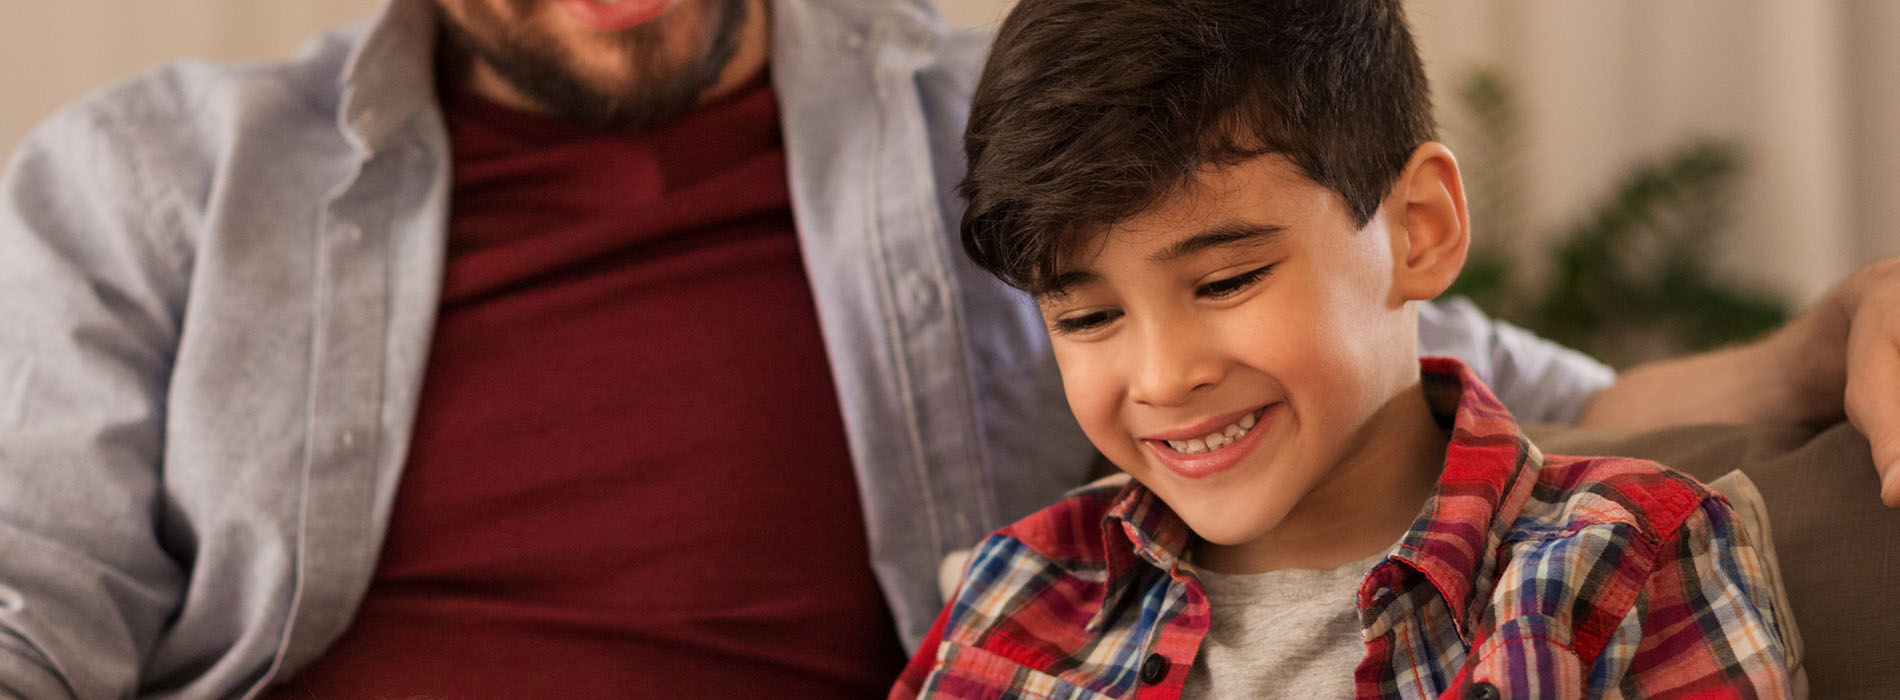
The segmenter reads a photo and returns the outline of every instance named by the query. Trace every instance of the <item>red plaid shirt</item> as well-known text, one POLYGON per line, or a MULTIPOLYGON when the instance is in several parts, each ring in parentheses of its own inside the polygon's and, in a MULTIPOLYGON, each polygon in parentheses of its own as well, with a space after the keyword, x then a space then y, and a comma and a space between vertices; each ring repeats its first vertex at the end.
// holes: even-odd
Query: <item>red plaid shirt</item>
MULTIPOLYGON (((1697 482, 1647 461, 1545 456, 1526 440, 1498 400, 1455 359, 1423 360, 1427 401, 1451 434, 1445 465, 1435 491, 1393 554, 1372 568, 1360 586, 1357 605, 1367 652, 1355 672, 1356 698, 1788 698, 1792 692, 1761 561, 1725 500, 1697 482)), ((1177 698, 1211 620, 1207 600, 1185 555, 1193 534, 1150 490, 1131 484, 1088 488, 993 535, 977 548, 958 592, 891 693, 891 698, 1177 698)))

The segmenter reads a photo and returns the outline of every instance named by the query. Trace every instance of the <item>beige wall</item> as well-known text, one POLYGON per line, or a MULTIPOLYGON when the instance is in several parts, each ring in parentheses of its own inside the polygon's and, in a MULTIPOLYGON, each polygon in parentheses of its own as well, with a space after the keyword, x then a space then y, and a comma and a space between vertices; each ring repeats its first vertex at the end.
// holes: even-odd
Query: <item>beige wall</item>
POLYGON ((0 148, 9 153, 25 132, 57 108, 95 89, 172 58, 189 57, 223 60, 285 56, 321 28, 368 16, 381 0, 6 0, 0 3, 0 56, 7 64, 0 77, 0 148))
MULTIPOLYGON (((1450 100, 1444 89, 1476 65, 1500 66, 1520 87, 1527 121, 1522 195, 1529 215, 1525 231, 1546 230, 1587 207, 1634 163, 1693 137, 1709 135, 1741 139, 1751 155, 1741 215, 1721 265, 1805 302, 1865 261, 1900 250, 1900 2, 1848 0, 1609 0, 1406 0, 1443 105, 1450 100)), ((9 64, 0 79, 0 150, 9 151, 25 131, 61 104, 150 65, 178 56, 230 59, 282 56, 321 28, 368 16, 381 0, 5 0, 0 6, 0 54, 9 64)), ((1010 0, 937 0, 954 24, 989 24, 1010 5, 1010 0)), ((1522 232, 1488 230, 1478 221, 1479 235, 1519 236, 1522 232)))

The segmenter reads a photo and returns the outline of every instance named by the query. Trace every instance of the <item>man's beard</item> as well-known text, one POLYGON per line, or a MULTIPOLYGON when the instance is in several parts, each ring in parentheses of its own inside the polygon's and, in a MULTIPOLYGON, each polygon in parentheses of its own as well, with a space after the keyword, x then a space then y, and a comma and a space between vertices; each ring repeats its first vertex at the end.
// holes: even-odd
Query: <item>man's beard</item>
MULTIPOLYGON (((620 59, 626 62, 632 76, 617 86, 587 81, 568 58, 568 50, 548 35, 535 33, 532 22, 511 22, 494 15, 483 2, 468 4, 468 24, 460 24, 436 3, 443 38, 465 63, 451 68, 468 70, 467 61, 479 61, 494 71, 503 81, 557 117, 594 127, 641 130, 687 112, 697 105, 700 95, 716 83, 737 48, 748 11, 747 0, 710 0, 704 7, 692 41, 704 47, 690 60, 679 64, 669 59, 665 17, 625 30, 612 37, 620 59), (491 30, 478 31, 469 25, 491 30)), ((517 16, 530 18, 535 0, 513 0, 517 16)))

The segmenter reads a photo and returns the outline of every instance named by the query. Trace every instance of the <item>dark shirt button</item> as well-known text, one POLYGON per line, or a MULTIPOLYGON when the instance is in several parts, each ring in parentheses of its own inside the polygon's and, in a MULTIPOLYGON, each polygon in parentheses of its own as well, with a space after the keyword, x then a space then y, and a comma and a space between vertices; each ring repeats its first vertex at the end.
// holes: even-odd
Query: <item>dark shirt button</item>
POLYGON ((1166 658, 1157 653, 1151 655, 1145 660, 1140 669, 1140 680, 1147 684, 1154 684, 1165 678, 1169 670, 1170 664, 1166 658))
POLYGON ((1501 694, 1496 686, 1488 682, 1480 681, 1469 686, 1463 695, 1464 700, 1501 700, 1501 694))

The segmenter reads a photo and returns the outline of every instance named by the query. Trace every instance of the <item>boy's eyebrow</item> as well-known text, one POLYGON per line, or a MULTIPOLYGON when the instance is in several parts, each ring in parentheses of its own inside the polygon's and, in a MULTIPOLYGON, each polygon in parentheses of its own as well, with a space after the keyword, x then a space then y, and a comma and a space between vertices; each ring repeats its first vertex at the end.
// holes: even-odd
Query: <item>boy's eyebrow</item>
POLYGON ((1049 300, 1059 301, 1067 297, 1070 289, 1096 280, 1100 277, 1091 271, 1083 270, 1069 270, 1055 273, 1044 283, 1038 285, 1032 296, 1038 301, 1049 300))
MULTIPOLYGON (((1214 226, 1177 242, 1150 256, 1153 262, 1166 262, 1206 250, 1229 245, 1264 245, 1283 234, 1286 226, 1260 224, 1248 222, 1229 222, 1214 226)), ((1037 300, 1062 300, 1072 288, 1098 280, 1100 276, 1086 269, 1072 269, 1054 274, 1045 282, 1037 284, 1031 295, 1037 300)))
POLYGON ((1285 226, 1259 224, 1248 222, 1230 222, 1215 226, 1177 242, 1150 256, 1150 260, 1156 262, 1167 262, 1209 249, 1235 244, 1262 245, 1270 242, 1285 231, 1285 226))

